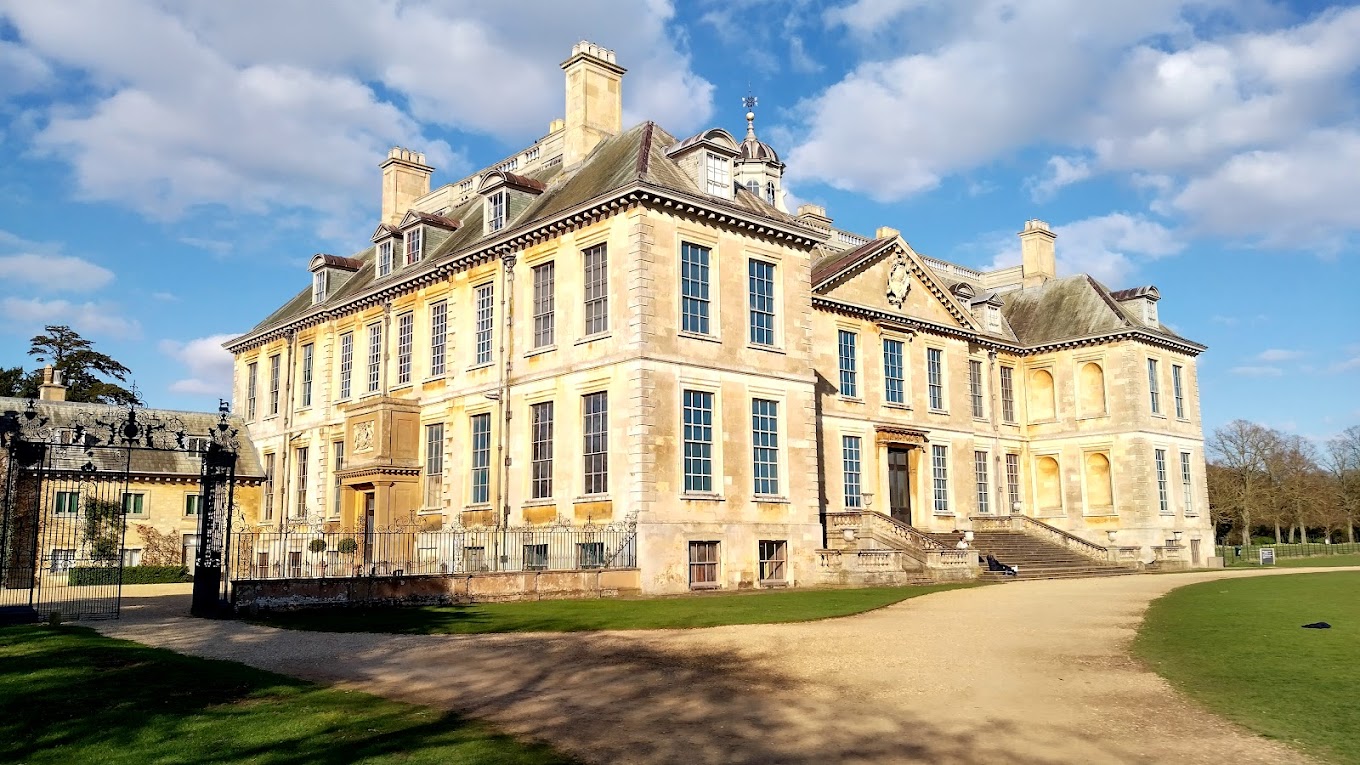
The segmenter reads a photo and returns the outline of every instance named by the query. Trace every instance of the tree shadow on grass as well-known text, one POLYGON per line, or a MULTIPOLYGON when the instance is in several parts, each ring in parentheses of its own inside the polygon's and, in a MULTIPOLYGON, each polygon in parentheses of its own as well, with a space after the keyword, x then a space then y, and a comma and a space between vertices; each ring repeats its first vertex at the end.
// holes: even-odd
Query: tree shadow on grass
POLYGON ((292 765, 306 763, 340 764, 389 757, 402 762, 464 762, 561 763, 573 761, 543 745, 527 745, 454 714, 379 699, 363 694, 334 690, 230 662, 205 660, 100 637, 85 629, 28 627, 0 629, 0 762, 137 762, 233 763, 247 761, 292 765))
MULTIPOLYGON (((706 643, 702 637, 684 633, 575 633, 552 635, 405 636, 292 632, 228 622, 154 619, 117 630, 129 637, 156 641, 180 651, 238 659, 271 669, 490 720, 510 732, 542 740, 589 761, 613 763, 738 763, 947 762, 966 765, 1012 761, 1034 763, 1139 761, 1139 756, 1088 739, 1087 730, 1042 720, 1020 725, 1002 717, 940 723, 931 716, 865 696, 836 683, 838 645, 827 643, 820 671, 795 675, 780 670, 775 647, 758 644, 706 643)), ((941 706, 957 702, 952 688, 933 688, 941 706)), ((885 674, 884 688, 905 680, 885 674)))

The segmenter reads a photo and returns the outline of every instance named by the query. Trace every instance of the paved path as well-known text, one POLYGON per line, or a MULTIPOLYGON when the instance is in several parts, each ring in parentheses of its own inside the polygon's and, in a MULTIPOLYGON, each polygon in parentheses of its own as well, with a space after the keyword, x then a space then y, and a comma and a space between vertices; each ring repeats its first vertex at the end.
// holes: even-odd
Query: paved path
POLYGON ((1305 571, 1282 569, 1265 572, 1235 571, 1015 583, 928 595, 860 616, 803 624, 638 632, 457 636, 402 636, 292 632, 242 624, 188 619, 186 595, 147 598, 128 587, 123 620, 101 626, 105 633, 192 654, 221 658, 485 718, 514 733, 545 740, 588 761, 603 763, 1164 763, 1309 763, 1286 747, 1246 732, 1199 708, 1128 657, 1126 649, 1150 600, 1180 585, 1222 578, 1305 571))

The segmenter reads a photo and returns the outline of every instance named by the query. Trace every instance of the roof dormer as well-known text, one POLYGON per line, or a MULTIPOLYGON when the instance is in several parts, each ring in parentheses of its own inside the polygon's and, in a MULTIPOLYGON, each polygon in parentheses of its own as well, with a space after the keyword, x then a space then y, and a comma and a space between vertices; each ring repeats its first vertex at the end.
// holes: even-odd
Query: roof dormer
POLYGON ((317 305, 326 301, 351 275, 359 270, 363 264, 360 260, 319 253, 310 260, 309 269, 313 275, 312 304, 317 305))
POLYGON ((733 136, 722 128, 712 128, 682 141, 673 146, 666 152, 706 194, 730 200, 734 195, 733 163, 740 153, 739 145, 733 136))
MULTIPOLYGON (((974 317, 980 321, 985 331, 992 334, 1002 334, 1002 323, 1001 310, 1004 304, 997 292, 991 291, 968 300, 969 307, 974 317)), ((968 292, 974 291, 970 286, 968 292)))
POLYGON ((432 241, 434 233, 440 233, 439 241, 458 230, 462 225, 460 220, 411 209, 403 217, 398 228, 402 239, 401 263, 404 268, 420 263, 427 251, 432 251, 439 242, 432 241))
POLYGON ((1138 321, 1145 326, 1156 327, 1160 326, 1157 307, 1157 303, 1160 299, 1160 291, 1154 286, 1149 285, 1117 291, 1111 293, 1111 298, 1130 309, 1138 321))
POLYGON ((375 273, 378 278, 386 277, 393 271, 395 244, 400 233, 396 226, 384 223, 378 226, 371 239, 376 246, 375 259, 375 273))
POLYGON ((484 198, 484 234, 490 234, 506 228, 529 206, 533 199, 546 189, 545 185, 539 181, 502 170, 493 170, 484 176, 478 188, 478 193, 484 198))

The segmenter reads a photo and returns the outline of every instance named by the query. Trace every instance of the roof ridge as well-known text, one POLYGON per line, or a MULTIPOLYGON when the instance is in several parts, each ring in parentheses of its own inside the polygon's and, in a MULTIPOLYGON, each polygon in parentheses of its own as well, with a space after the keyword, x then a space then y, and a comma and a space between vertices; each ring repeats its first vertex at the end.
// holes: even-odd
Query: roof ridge
POLYGON ((649 170, 650 155, 653 131, 657 123, 649 120, 645 123, 635 167, 638 180, 644 179, 649 170))
POLYGON ((1091 286, 1118 318, 1122 323, 1124 327, 1133 327, 1134 325, 1123 312, 1107 291, 1089 274, 1082 274, 1091 286))

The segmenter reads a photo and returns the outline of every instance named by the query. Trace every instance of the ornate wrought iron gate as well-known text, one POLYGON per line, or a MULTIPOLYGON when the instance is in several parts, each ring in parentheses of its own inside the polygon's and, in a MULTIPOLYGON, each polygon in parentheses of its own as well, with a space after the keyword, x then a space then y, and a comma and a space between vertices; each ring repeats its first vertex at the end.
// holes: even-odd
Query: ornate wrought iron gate
MULTIPOLYGON (((126 559, 127 519, 148 513, 146 492, 134 491, 133 477, 154 474, 170 451, 202 456, 199 558, 222 555, 222 532, 214 538, 203 532, 213 519, 227 519, 232 496, 236 455, 235 430, 229 426, 224 406, 217 427, 206 433, 190 433, 176 416, 129 407, 62 404, 58 411, 30 401, 25 410, 0 412, 0 566, 0 621, 45 620, 57 616, 65 621, 119 617, 124 566, 138 563, 126 559)), ((221 578, 219 574, 204 584, 215 593, 221 578)))

